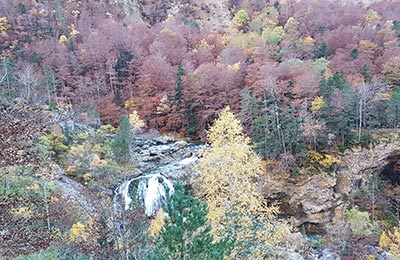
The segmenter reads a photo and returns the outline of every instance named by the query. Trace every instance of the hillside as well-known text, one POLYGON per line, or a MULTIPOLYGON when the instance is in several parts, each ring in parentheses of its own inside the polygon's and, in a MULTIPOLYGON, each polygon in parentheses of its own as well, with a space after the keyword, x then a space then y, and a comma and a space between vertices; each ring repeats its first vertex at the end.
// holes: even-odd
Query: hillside
POLYGON ((314 0, 218 0, 121 1, 99 0, 62 0, 50 1, 4 0, 0 8, 0 208, 0 259, 104 259, 247 259, 250 255, 256 259, 381 259, 397 259, 400 255, 399 242, 399 154, 398 131, 400 124, 400 2, 395 0, 368 1, 314 0), (176 244, 186 244, 181 255, 171 252, 169 232, 181 215, 171 209, 178 199, 186 202, 183 212, 197 213, 184 217, 201 226, 176 244), (178 185, 176 196, 169 193, 181 181, 186 192, 178 185), (216 254, 212 256, 204 253, 205 249, 216 254), (168 258, 156 258, 163 252, 168 258), (162 207, 168 214, 158 212, 162 207))

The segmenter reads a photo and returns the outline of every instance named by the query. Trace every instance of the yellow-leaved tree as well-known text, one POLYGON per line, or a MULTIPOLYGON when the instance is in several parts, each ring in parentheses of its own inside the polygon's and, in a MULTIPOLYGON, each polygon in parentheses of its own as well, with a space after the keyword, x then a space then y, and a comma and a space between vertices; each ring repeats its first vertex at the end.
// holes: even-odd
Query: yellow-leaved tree
POLYGON ((149 235, 152 237, 157 237, 161 231, 163 226, 165 223, 165 219, 166 215, 163 210, 164 209, 160 208, 155 217, 151 222, 150 224, 149 231, 149 235))
POLYGON ((253 152, 250 144, 251 140, 242 133, 243 129, 239 121, 227 106, 222 112, 208 133, 208 138, 211 143, 211 147, 203 151, 203 156, 200 160, 197 169, 200 174, 200 186, 202 194, 207 200, 209 208, 209 213, 208 217, 215 237, 222 238, 230 233, 236 240, 236 245, 229 259, 263 259, 266 252, 266 246, 273 244, 277 241, 281 240, 284 232, 279 233, 279 224, 274 220, 278 208, 271 206, 267 206, 260 191, 259 179, 264 173, 261 158, 253 152))
POLYGON ((393 227, 395 228, 391 231, 382 232, 379 243, 380 247, 381 247, 387 250, 392 254, 393 258, 389 257, 389 259, 400 259, 400 228, 398 227, 393 227))
POLYGON ((81 240, 85 240, 87 239, 89 235, 86 230, 86 228, 84 224, 80 222, 76 222, 78 223, 73 224, 70 230, 69 239, 72 241, 81 240))
POLYGON ((145 126, 145 122, 141 119, 140 118, 136 110, 134 110, 129 116, 129 122, 132 128, 132 129, 135 133, 139 131, 145 126))

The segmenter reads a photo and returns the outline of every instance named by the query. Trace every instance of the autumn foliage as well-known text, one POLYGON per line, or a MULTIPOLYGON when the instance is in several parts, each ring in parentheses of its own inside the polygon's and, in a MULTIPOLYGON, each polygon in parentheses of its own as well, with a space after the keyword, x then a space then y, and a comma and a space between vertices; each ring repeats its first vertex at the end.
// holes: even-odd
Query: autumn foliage
POLYGON ((367 145, 371 131, 381 128, 397 128, 400 124, 399 108, 396 89, 400 81, 399 63, 400 51, 399 45, 400 27, 397 15, 400 5, 395 1, 381 1, 370 4, 356 3, 339 4, 335 1, 277 1, 273 2, 243 1, 230 1, 227 19, 216 24, 204 21, 213 6, 191 1, 175 10, 172 2, 140 1, 140 6, 127 1, 84 1, 60 1, 53 2, 5 1, 0 10, 1 55, 0 70, 0 100, 7 105, 17 97, 34 104, 45 104, 51 107, 70 106, 74 119, 98 121, 118 126, 122 115, 130 115, 143 121, 138 126, 165 132, 175 132, 193 138, 206 140, 208 128, 224 107, 229 105, 234 113, 240 114, 247 134, 251 136, 257 152, 267 159, 278 159, 285 169, 304 165, 309 152, 330 151, 353 145, 367 145))
POLYGON ((249 138, 244 135, 239 121, 228 107, 223 109, 220 115, 208 132, 208 138, 211 144, 210 148, 205 150, 197 168, 201 176, 201 190, 208 203, 209 209, 208 217, 215 236, 220 239, 228 234, 235 239, 236 245, 230 257, 236 259, 247 259, 251 253, 251 259, 263 259, 266 253, 262 244, 271 244, 275 242, 284 240, 284 236, 279 231, 280 225, 273 217, 279 212, 275 206, 267 206, 256 184, 266 174, 263 170, 261 158, 252 151, 249 138))

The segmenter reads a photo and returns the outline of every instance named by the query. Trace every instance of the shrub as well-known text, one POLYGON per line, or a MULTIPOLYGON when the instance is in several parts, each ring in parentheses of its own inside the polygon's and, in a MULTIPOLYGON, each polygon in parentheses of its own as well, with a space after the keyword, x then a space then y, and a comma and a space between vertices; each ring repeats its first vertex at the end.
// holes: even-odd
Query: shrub
POLYGON ((353 234, 355 235, 366 236, 370 236, 374 234, 376 230, 376 226, 371 222, 370 217, 368 212, 364 212, 359 210, 357 206, 354 206, 346 212, 346 217, 349 219, 350 223, 350 228, 353 234))
POLYGON ((49 159, 53 160, 62 165, 65 165, 66 161, 66 155, 69 148, 66 144, 66 139, 64 135, 60 134, 47 134, 39 138, 39 141, 36 147, 40 154, 41 154, 42 158, 44 161, 48 161, 49 159))

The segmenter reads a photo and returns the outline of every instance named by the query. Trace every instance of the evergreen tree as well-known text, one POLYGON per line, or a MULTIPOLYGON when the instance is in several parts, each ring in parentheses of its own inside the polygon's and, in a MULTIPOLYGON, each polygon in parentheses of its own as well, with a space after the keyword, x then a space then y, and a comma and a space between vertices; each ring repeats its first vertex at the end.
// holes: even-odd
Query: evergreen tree
POLYGON ((125 78, 129 76, 129 66, 130 62, 134 59, 134 56, 130 53, 126 51, 122 51, 124 52, 120 53, 116 63, 114 67, 115 71, 117 72, 117 76, 120 78, 125 78))
POLYGON ((393 29, 396 33, 397 36, 400 40, 400 22, 399 20, 395 20, 394 22, 393 20, 393 29))
POLYGON ((182 105, 183 93, 183 77, 185 74, 184 66, 182 61, 179 61, 178 66, 178 70, 176 76, 176 82, 175 95, 175 99, 178 109, 180 109, 182 105))
POLYGON ((197 135, 198 127, 199 129, 198 123, 196 109, 193 104, 194 102, 194 100, 192 99, 190 100, 186 100, 185 103, 185 113, 184 113, 186 124, 185 135, 190 137, 194 137, 197 135))
POLYGON ((15 76, 14 69, 15 65, 8 59, 5 57, 1 57, 0 60, 0 98, 9 99, 13 98, 16 96, 17 90, 17 84, 15 76))
POLYGON ((359 50, 356 48, 354 48, 351 53, 350 55, 350 59, 353 60, 357 59, 359 56, 359 50))
POLYGON ((281 101, 280 102, 273 96, 264 95, 263 106, 264 106, 260 116, 255 119, 252 126, 252 137, 254 141, 256 150, 265 158, 275 158, 283 153, 289 153, 298 154, 304 151, 304 144, 301 143, 300 138, 299 124, 295 116, 295 109, 285 102, 281 101))
POLYGON ((266 112, 257 117, 253 122, 251 130, 251 136, 254 142, 255 150, 261 155, 265 158, 274 158, 278 156, 281 152, 281 144, 279 140, 277 131, 274 131, 277 129, 276 122, 272 113, 266 112))
POLYGON ((323 42, 321 43, 315 43, 314 45, 313 52, 313 56, 314 60, 321 58, 327 58, 334 53, 331 52, 333 51, 330 51, 328 46, 327 43, 323 42))
POLYGON ((384 99, 378 99, 372 104, 371 111, 371 118, 368 119, 367 123, 367 127, 371 129, 375 129, 387 127, 387 121, 389 117, 390 119, 390 115, 388 111, 389 105, 389 101, 384 99))
POLYGON ((341 145, 345 145, 352 141, 356 137, 352 135, 351 130, 357 128, 358 113, 358 104, 357 99, 353 90, 351 89, 347 89, 342 91, 336 90, 332 96, 330 103, 327 108, 323 112, 323 117, 326 124, 328 130, 335 135, 340 138, 341 145))
POLYGON ((62 5, 62 1, 61 0, 57 0, 55 4, 55 8, 56 18, 57 23, 60 23, 64 28, 64 21, 65 19, 64 14, 64 10, 62 5))
POLYGON ((122 95, 120 90, 121 89, 117 88, 114 93, 114 95, 113 102, 117 105, 121 107, 125 104, 124 103, 122 99, 122 95))
POLYGON ((363 65, 361 69, 361 75, 363 75, 364 81, 366 83, 371 83, 372 81, 372 77, 371 72, 368 66, 369 65, 363 65))
POLYGON ((326 102, 322 110, 321 117, 326 123, 327 128, 329 132, 334 134, 340 138, 340 144, 344 145, 352 140, 351 130, 357 128, 358 112, 358 104, 355 92, 354 91, 344 77, 342 73, 337 72, 326 80, 322 80, 321 85, 321 94, 326 102))
POLYGON ((57 87, 56 77, 56 73, 51 69, 47 66, 44 66, 43 69, 43 74, 42 85, 44 85, 46 89, 46 92, 48 100, 48 104, 51 105, 52 105, 52 95, 53 97, 55 96, 54 92, 56 91, 57 87))
POLYGON ((233 245, 232 239, 225 238, 215 242, 211 232, 211 228, 207 223, 207 204, 186 193, 182 184, 178 183, 174 185, 175 192, 169 197, 166 205, 164 211, 167 215, 164 220, 164 224, 158 237, 154 251, 147 257, 147 260, 176 260, 180 259, 185 260, 223 260, 225 255, 229 253, 233 245))
POLYGON ((334 75, 326 79, 325 78, 321 80, 320 87, 320 95, 322 95, 325 101, 330 100, 330 98, 332 94, 335 89, 343 90, 351 88, 350 87, 350 85, 346 80, 342 73, 338 72, 335 72, 334 75))
POLYGON ((129 120, 128 116, 122 114, 121 118, 117 133, 112 142, 112 147, 113 153, 117 160, 121 162, 128 162, 130 159, 130 146, 133 140, 133 133, 129 120))
POLYGON ((248 85, 247 87, 246 85, 241 94, 241 109, 240 118, 242 123, 246 125, 250 125, 252 124, 254 119, 258 113, 258 106, 256 98, 253 93, 249 92, 248 85))
POLYGON ((400 87, 395 87, 392 92, 389 100, 388 101, 388 106, 386 112, 387 119, 387 123, 389 128, 395 128, 397 129, 400 125, 400 87))

